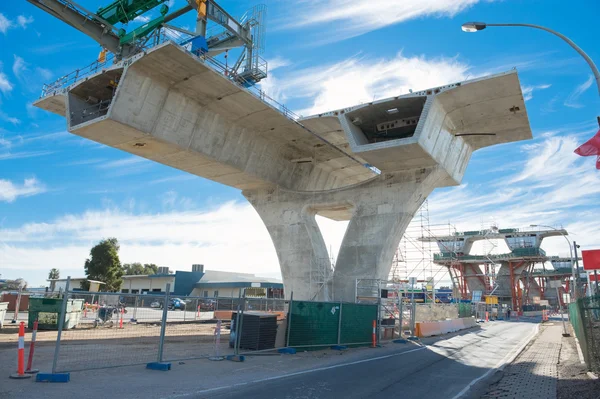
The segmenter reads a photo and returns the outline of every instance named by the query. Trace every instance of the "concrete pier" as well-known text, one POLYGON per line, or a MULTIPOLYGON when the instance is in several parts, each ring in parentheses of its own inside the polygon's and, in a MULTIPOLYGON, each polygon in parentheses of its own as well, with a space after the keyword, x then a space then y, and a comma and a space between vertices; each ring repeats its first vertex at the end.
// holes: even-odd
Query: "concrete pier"
POLYGON ((209 58, 199 58, 174 43, 168 42, 112 66, 38 100, 36 106, 66 116, 68 129, 71 133, 240 189, 257 211, 268 228, 280 261, 286 293, 297 299, 333 299, 354 302, 355 278, 387 278, 394 252, 409 222, 420 205, 434 188, 460 184, 473 151, 487 146, 532 138, 529 123, 516 71, 430 89, 295 120, 282 108, 278 109, 211 67, 209 58), (350 220, 334 270, 322 265, 328 257, 323 238, 313 217, 318 214, 336 220, 350 220), (314 279, 316 267, 321 277, 314 279))

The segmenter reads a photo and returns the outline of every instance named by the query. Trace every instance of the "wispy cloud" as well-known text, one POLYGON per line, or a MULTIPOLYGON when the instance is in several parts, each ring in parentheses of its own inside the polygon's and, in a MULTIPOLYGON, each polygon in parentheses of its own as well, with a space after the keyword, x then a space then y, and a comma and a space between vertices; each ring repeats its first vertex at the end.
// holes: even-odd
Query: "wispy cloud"
POLYGON ((24 180, 23 184, 14 183, 9 180, 0 179, 0 201, 12 203, 19 197, 26 197, 36 195, 46 191, 44 185, 34 178, 24 180))
POLYGON ((29 24, 33 23, 34 20, 32 16, 27 17, 23 15, 19 15, 15 21, 8 19, 4 14, 0 13, 0 32, 5 34, 11 29, 21 27, 19 28, 26 29, 29 24))
POLYGON ((550 88, 552 86, 549 84, 544 84, 540 85, 522 85, 522 90, 523 96, 525 101, 528 101, 532 99, 534 90, 542 90, 550 88))
POLYGON ((278 100, 284 101, 289 98, 300 99, 310 99, 313 104, 297 112, 303 115, 309 115, 384 98, 408 93, 410 89, 418 90, 464 80, 470 67, 454 58, 427 58, 423 56, 408 57, 399 52, 395 57, 389 58, 367 59, 357 56, 332 64, 292 71, 280 77, 271 75, 272 80, 264 89, 266 93, 278 100))
POLYGON ((73 42, 55 43, 48 45, 37 47, 33 47, 30 52, 37 54, 46 55, 55 53, 59 52, 64 49, 72 46, 78 42, 71 41, 73 42))
POLYGON ((6 152, 8 153, 0 153, 0 161, 5 160, 10 160, 27 158, 31 158, 44 156, 49 155, 55 153, 52 151, 30 151, 28 152, 18 152, 12 153, 6 152))
POLYGON ((581 108, 585 106, 578 102, 579 97, 587 90, 590 88, 595 78, 591 75, 589 75, 589 78, 583 83, 575 88, 564 102, 564 105, 569 107, 576 108, 581 108))
POLYGON ((179 182, 193 180, 198 178, 199 177, 189 174, 183 174, 181 175, 174 176, 158 179, 153 180, 148 183, 149 184, 157 184, 175 182, 179 182))
POLYGON ((106 163, 106 159, 102 158, 95 158, 91 159, 87 159, 72 161, 61 165, 64 166, 76 166, 89 165, 93 165, 102 163, 106 163))
POLYGON ((152 162, 140 157, 133 156, 131 157, 122 159, 103 163, 97 165, 96 168, 103 170, 109 171, 109 175, 114 177, 119 176, 123 176, 137 174, 145 171, 152 166, 152 162))
POLYGON ((294 6, 298 12, 292 13, 287 20, 278 22, 283 28, 292 29, 306 29, 305 27, 320 26, 325 28, 319 32, 319 36, 326 42, 332 42, 358 36, 368 32, 416 18, 428 16, 446 16, 451 17, 479 2, 479 0, 406 0, 402 1, 376 0, 364 2, 349 0, 324 0, 320 1, 297 1, 285 5, 289 7, 294 6))
MULTIPOLYGON (((538 138, 533 142, 521 145, 521 154, 515 155, 515 159, 521 158, 517 167, 503 177, 496 177, 494 172, 483 173, 486 181, 495 181, 494 185, 484 184, 474 184, 446 189, 436 190, 429 200, 429 209, 432 219, 438 222, 450 221, 464 229, 480 229, 482 216, 497 220, 502 227, 520 227, 532 224, 566 225, 570 220, 579 220, 581 211, 596 212, 600 210, 597 199, 600 194, 600 176, 589 171, 588 161, 572 153, 580 140, 574 131, 587 129, 584 125, 578 124, 559 128, 542 138, 538 138), (569 130, 572 134, 564 134, 569 130)), ((594 241, 589 237, 581 241, 586 245, 591 245, 594 241)), ((473 161, 477 161, 479 154, 475 152, 473 161)), ((600 231, 597 227, 593 235, 598 236, 600 231)))
POLYGON ((26 29, 28 25, 34 22, 34 20, 32 16, 27 17, 23 15, 19 15, 17 18, 16 22, 18 26, 24 29, 26 29))
POLYGON ((39 87, 42 83, 51 79, 53 75, 51 71, 47 69, 39 67, 34 67, 32 70, 30 65, 21 57, 15 54, 14 55, 14 60, 12 70, 14 75, 32 91, 38 90, 39 87))
POLYGON ((9 80, 7 76, 2 70, 2 64, 0 61, 0 92, 4 95, 8 94, 13 89, 13 85, 9 80))

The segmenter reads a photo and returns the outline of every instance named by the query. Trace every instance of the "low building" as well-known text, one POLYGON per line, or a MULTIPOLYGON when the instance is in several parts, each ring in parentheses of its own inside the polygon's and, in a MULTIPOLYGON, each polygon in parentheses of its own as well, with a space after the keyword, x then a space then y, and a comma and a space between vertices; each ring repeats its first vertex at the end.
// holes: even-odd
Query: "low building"
POLYGON ((253 274, 232 272, 216 271, 207 270, 199 281, 194 284, 194 288, 191 292, 191 296, 195 296, 209 298, 223 297, 237 298, 242 294, 245 288, 263 288, 264 296, 270 298, 283 298, 283 284, 281 280, 258 277, 253 274))
MULTIPOLYGON (((46 280, 51 284, 47 292, 59 292, 64 291, 66 286, 67 278, 60 278, 58 279, 50 279, 46 280)), ((84 291, 81 287, 82 283, 88 279, 85 277, 77 277, 73 278, 70 278, 70 291, 84 291)), ((88 280, 90 284, 89 292, 96 292, 100 291, 101 285, 105 284, 104 282, 93 280, 88 280)))
POLYGON ((283 298, 283 285, 280 280, 258 277, 253 274, 244 273, 204 270, 204 265, 193 265, 193 271, 179 271, 171 272, 166 268, 161 268, 162 273, 151 275, 135 275, 123 276, 123 282, 120 292, 134 294, 160 294, 166 292, 167 284, 170 284, 171 295, 179 296, 193 296, 210 298, 221 297, 238 298, 244 289, 249 287, 264 288, 264 296, 271 298, 283 298))
MULTIPOLYGON (((168 267, 159 267, 159 273, 150 275, 128 275, 122 276, 122 281, 120 292, 124 294, 140 294, 157 295, 164 294, 167 290, 169 284, 171 294, 177 296, 192 296, 210 298, 237 298, 243 293, 245 288, 255 288, 253 295, 270 298, 284 298, 282 280, 258 277, 253 274, 245 273, 204 270, 204 265, 193 265, 193 271, 179 271, 171 272, 168 267)), ((49 281, 54 292, 64 291, 67 279, 54 279, 49 281)), ((86 280, 85 276, 77 278, 71 278, 71 291, 81 291, 81 283, 86 280)), ((94 281, 91 283, 100 285, 105 283, 94 281)), ((98 291, 91 288, 90 291, 98 291)))

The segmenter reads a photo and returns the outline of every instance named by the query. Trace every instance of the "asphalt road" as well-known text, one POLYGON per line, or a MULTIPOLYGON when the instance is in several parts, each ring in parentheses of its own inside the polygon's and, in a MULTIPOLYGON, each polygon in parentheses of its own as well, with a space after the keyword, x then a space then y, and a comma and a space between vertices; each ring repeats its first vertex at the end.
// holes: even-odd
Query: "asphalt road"
POLYGON ((183 396, 198 398, 271 398, 291 399, 318 398, 322 399, 335 398, 375 398, 398 397, 407 398, 450 399, 464 393, 469 385, 492 374, 491 369, 511 361, 513 356, 526 344, 536 330, 536 324, 528 323, 494 322, 488 328, 477 332, 468 332, 438 342, 398 353, 294 373, 289 376, 282 376, 235 385, 230 388, 191 393, 183 396))

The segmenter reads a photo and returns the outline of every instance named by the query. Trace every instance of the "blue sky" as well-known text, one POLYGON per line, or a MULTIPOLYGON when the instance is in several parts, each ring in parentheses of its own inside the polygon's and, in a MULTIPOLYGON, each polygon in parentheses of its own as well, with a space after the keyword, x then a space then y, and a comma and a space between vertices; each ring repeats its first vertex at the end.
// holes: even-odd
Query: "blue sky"
MULTIPOLYGON (((534 137, 531 141, 492 147, 474 154, 461 187, 436 190, 428 202, 432 223, 453 223, 460 229, 478 228, 492 220, 504 227, 520 227, 535 224, 564 225, 584 248, 600 247, 598 222, 600 179, 592 159, 578 158, 572 151, 597 131, 596 116, 600 114, 600 101, 587 63, 560 39, 546 32, 522 28, 491 28, 475 34, 462 33, 460 26, 464 21, 523 22, 548 26, 570 37, 595 60, 600 63, 600 33, 596 27, 600 4, 595 0, 554 1, 398 0, 267 1, 268 12, 265 56, 271 65, 269 78, 261 84, 265 91, 297 112, 306 115, 484 75, 518 68, 534 137)), ((149 262, 189 271, 192 263, 204 263, 208 269, 241 270, 268 276, 278 276, 278 264, 270 238, 257 215, 237 190, 70 135, 63 118, 32 107, 44 84, 94 61, 100 51, 95 42, 26 2, 2 2, 0 9, 0 231, 0 274, 5 278, 23 277, 34 285, 43 284, 49 269, 57 266, 64 275, 83 276, 83 264, 91 246, 103 237, 116 236, 122 243, 122 262, 149 262)), ((340 242, 346 224, 322 221, 326 239, 334 249, 340 242)), ((219 3, 234 15, 240 15, 256 2, 223 0, 219 3)), ((564 239, 549 239, 544 246, 553 254, 569 253, 564 239)), ((194 27, 194 18, 191 14, 176 21, 178 26, 194 27)), ((108 1, 80 1, 82 5, 94 10, 108 1)), ((175 0, 173 7, 182 6, 184 0, 175 0)))

